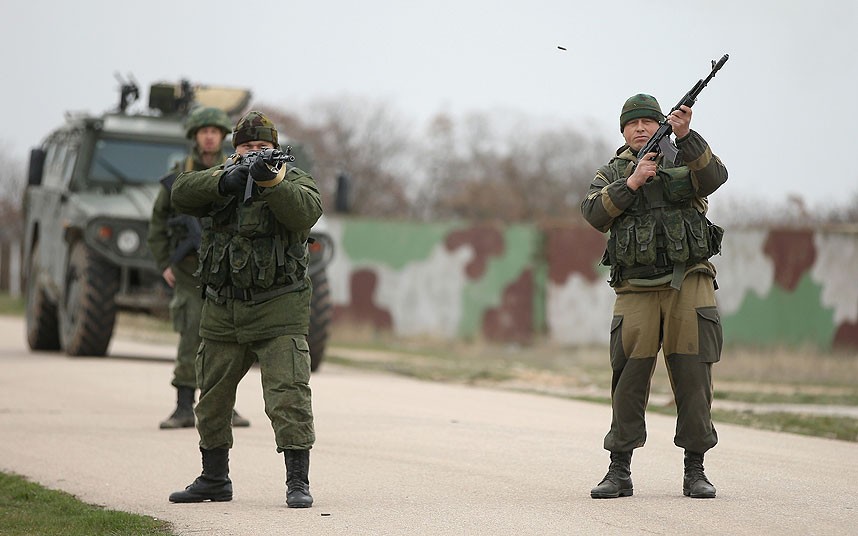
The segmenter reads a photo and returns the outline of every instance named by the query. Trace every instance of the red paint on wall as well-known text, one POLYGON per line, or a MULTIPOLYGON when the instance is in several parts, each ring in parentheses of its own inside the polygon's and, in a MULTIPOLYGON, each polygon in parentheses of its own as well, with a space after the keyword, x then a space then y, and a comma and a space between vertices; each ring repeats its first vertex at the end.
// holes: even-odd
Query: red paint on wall
POLYGON ((505 249, 504 236, 498 228, 488 225, 480 225, 456 231, 449 233, 445 239, 445 246, 451 253, 460 247, 468 245, 472 247, 474 256, 464 269, 466 274, 471 280, 479 279, 485 272, 489 257, 502 255, 505 249))
POLYGON ((390 330, 392 326, 392 317, 390 312, 377 306, 374 302, 374 295, 377 284, 377 277, 375 273, 369 270, 364 269, 353 272, 350 279, 350 299, 348 305, 336 305, 333 310, 333 321, 359 325, 369 325, 381 330, 390 330))
POLYGON ((851 323, 844 323, 839 325, 835 333, 833 343, 833 348, 846 349, 858 349, 858 322, 853 322, 851 323))
POLYGON ((572 227, 564 226, 545 229, 545 256, 548 267, 548 277, 551 282, 561 286, 574 273, 580 273, 587 281, 594 282, 598 281, 600 277, 595 268, 602 258, 605 249, 606 235, 592 228, 580 226, 572 227))
POLYGON ((815 262, 816 254, 815 247, 813 243, 813 232, 809 230, 798 230, 777 229, 769 231, 764 247, 764 253, 773 260, 775 271, 774 279, 779 286, 789 291, 794 291, 805 272, 809 270, 815 262))
POLYGON ((501 303, 498 307, 487 310, 483 316, 483 333, 486 338, 493 341, 508 342, 528 342, 533 334, 533 304, 534 284, 532 271, 528 269, 522 272, 518 279, 507 286, 504 290, 501 303))

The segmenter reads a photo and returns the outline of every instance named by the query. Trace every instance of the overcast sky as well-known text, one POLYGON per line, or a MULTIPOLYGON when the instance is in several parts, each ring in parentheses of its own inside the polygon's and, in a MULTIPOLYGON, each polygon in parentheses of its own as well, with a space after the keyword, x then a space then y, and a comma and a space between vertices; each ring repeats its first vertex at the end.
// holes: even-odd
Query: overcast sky
POLYGON ((730 59, 697 100, 692 123, 727 165, 731 178, 722 190, 731 198, 760 198, 776 202, 798 194, 812 207, 847 202, 858 194, 858 167, 853 162, 858 92, 858 3, 854 0, 650 0, 542 1, 538 0, 328 1, 259 1, 253 2, 149 0, 134 3, 115 1, 0 0, 0 46, 4 52, 0 146, 23 162, 29 150, 62 121, 65 110, 103 111, 118 104, 116 73, 133 74, 147 96, 149 83, 186 78, 196 83, 252 88, 257 101, 289 109, 327 98, 360 97, 388 103, 418 127, 437 112, 458 116, 479 111, 512 110, 540 120, 563 121, 594 132, 617 147, 623 142, 618 127, 619 110, 626 97, 639 92, 653 93, 666 111, 709 70, 709 62, 728 52, 730 59))

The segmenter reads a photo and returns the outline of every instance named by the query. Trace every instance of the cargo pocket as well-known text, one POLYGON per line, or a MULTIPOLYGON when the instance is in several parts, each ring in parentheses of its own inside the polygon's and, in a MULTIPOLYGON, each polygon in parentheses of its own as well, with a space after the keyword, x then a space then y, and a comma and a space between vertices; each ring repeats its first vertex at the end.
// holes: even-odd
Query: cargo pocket
POLYGON ((203 283, 214 287, 215 288, 220 288, 226 283, 228 271, 226 255, 228 246, 228 242, 225 236, 221 234, 216 234, 212 244, 201 253, 200 268, 200 279, 203 283))
POLYGON ((709 255, 710 257, 721 253, 721 246, 724 233, 724 229, 706 219, 709 239, 709 255))
POLYGON ((646 214, 635 217, 635 238, 637 246, 635 253, 635 260, 638 264, 645 265, 654 265, 656 260, 655 228, 656 224, 655 217, 651 214, 646 214))
POLYGON ((708 362, 713 363, 719 361, 722 348, 723 340, 722 326, 720 322, 720 315, 716 307, 712 306, 702 307, 696 309, 698 321, 698 345, 699 357, 702 362, 708 362))
POLYGON ((303 279, 307 272, 309 257, 306 245, 303 243, 294 243, 287 249, 287 256, 295 261, 296 271, 295 275, 296 281, 303 279))
POLYGON ((208 282, 211 264, 211 260, 213 256, 213 246, 210 242, 202 245, 199 251, 199 260, 197 270, 192 274, 195 278, 199 279, 204 283, 208 282))
POLYGON ((616 315, 612 317, 610 333, 610 361, 613 370, 619 370, 623 369, 627 360, 623 346, 622 331, 623 316, 616 315))
POLYGON ((293 361, 293 373, 294 383, 305 385, 309 383, 310 375, 310 355, 308 342, 302 337, 292 337, 293 361))
POLYGON ((194 364, 197 387, 202 390, 206 389, 208 387, 206 383, 207 378, 204 374, 206 361, 206 347, 205 340, 203 340, 198 348, 194 364))
POLYGON ((668 259, 673 263, 685 263, 689 258, 689 249, 686 242, 686 231, 685 222, 682 213, 677 210, 667 210, 662 215, 662 222, 666 241, 665 245, 668 259))
POLYGON ((261 235, 270 234, 271 230, 270 211, 265 206, 265 202, 261 201, 254 201, 248 206, 241 204, 238 211, 238 227, 239 233, 244 235, 253 234, 261 235))
POLYGON ((193 274, 195 278, 199 279, 202 273, 205 259, 211 259, 213 246, 211 233, 202 233, 201 241, 198 253, 199 259, 197 268, 193 274))
POLYGON ((692 198, 694 194, 694 189, 689 170, 687 166, 679 166, 679 167, 660 169, 658 173, 660 177, 665 198, 672 203, 680 203, 688 200, 692 198))
POLYGON ((249 260, 252 254, 252 244, 249 238, 238 236, 234 236, 229 245, 229 262, 231 270, 230 274, 232 283, 237 288, 245 289, 250 288, 252 281, 252 277, 251 270, 246 269, 249 260))
POLYGON ((619 221, 612 232, 616 238, 616 256, 618 264, 629 267, 635 265, 635 250, 634 227, 635 223, 633 217, 626 217, 619 221))
POLYGON ((696 260, 708 259, 709 255, 708 231, 705 218, 694 208, 687 208, 682 211, 683 218, 686 226, 689 249, 689 255, 691 259, 696 260))
POLYGON ((258 288, 266 289, 271 287, 274 282, 276 267, 276 255, 273 241, 265 239, 253 241, 253 264, 252 269, 253 285, 258 288))
POLYGON ((176 332, 181 333, 185 330, 187 322, 187 300, 185 296, 175 293, 169 304, 169 309, 170 317, 172 321, 173 329, 176 332))

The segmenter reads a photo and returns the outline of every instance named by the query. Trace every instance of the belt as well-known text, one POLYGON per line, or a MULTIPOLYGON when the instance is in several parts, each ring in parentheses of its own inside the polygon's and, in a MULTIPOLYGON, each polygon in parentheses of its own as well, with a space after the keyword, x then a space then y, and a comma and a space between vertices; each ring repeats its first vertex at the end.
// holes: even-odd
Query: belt
POLYGON ((217 289, 210 286, 206 286, 205 291, 205 296, 217 302, 222 302, 226 299, 234 299, 243 301, 260 302, 266 301, 278 296, 306 288, 306 283, 302 280, 291 284, 281 287, 275 289, 262 291, 249 289, 242 289, 231 286, 227 286, 217 289))

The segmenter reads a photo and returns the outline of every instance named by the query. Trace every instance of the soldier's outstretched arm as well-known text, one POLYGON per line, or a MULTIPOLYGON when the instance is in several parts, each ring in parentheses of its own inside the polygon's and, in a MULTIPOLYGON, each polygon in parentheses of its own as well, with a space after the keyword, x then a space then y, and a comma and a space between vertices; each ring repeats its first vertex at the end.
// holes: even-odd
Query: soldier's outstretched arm
POLYGON ((691 172, 692 183, 697 194, 701 197, 705 197, 711 194, 726 182, 728 176, 727 169, 718 157, 713 154, 707 142, 695 130, 690 130, 688 135, 677 140, 677 146, 679 150, 679 157, 688 167, 691 172))
POLYGON ((211 204, 223 199, 218 190, 219 178, 223 171, 219 168, 212 168, 207 170, 182 173, 176 180, 172 189, 171 202, 177 211, 197 217, 203 217, 208 215, 211 204))
POLYGON ((321 197, 315 182, 311 175, 298 168, 289 168, 287 171, 285 167, 280 170, 273 186, 265 187, 261 194, 261 199, 266 201, 277 219, 290 230, 299 231, 311 228, 322 215, 321 197))
POLYGON ((636 193, 626 185, 626 180, 612 180, 612 174, 607 166, 603 166, 597 172, 581 205, 582 215, 593 227, 602 232, 608 232, 615 218, 622 214, 634 201, 636 193))

